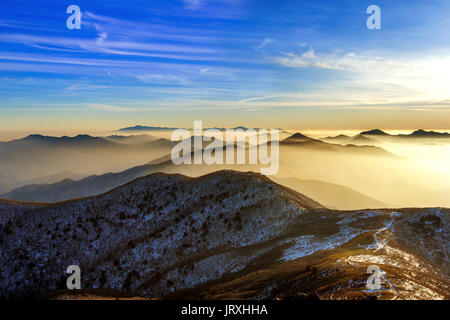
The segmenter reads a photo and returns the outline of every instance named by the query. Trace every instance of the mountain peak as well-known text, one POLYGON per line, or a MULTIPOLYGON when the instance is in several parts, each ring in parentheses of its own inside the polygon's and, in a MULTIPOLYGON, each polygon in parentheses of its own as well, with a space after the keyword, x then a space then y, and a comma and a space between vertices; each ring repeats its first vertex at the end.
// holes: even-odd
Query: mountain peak
POLYGON ((360 133, 360 135, 389 135, 389 134, 379 129, 372 129, 374 130, 365 131, 360 133))
POLYGON ((304 140, 304 141, 308 140, 312 140, 311 138, 302 134, 298 132, 285 139, 285 141, 296 140, 304 140))
POLYGON ((104 141, 104 138, 100 137, 96 137, 85 134, 80 134, 78 135, 73 137, 69 137, 66 139, 80 142, 99 141, 104 141))
POLYGON ((135 126, 122 128, 117 131, 122 132, 130 132, 149 131, 165 131, 174 130, 178 128, 163 127, 147 126, 140 125, 137 125, 135 126))
POLYGON ((45 138, 46 137, 40 134, 31 134, 23 138, 23 140, 41 139, 45 138))
POLYGON ((93 138, 92 136, 85 134, 80 134, 76 136, 73 138, 82 139, 88 139, 93 138))
POLYGON ((450 136, 450 134, 446 132, 444 133, 437 132, 433 131, 426 131, 422 129, 419 129, 410 134, 410 136, 450 136))

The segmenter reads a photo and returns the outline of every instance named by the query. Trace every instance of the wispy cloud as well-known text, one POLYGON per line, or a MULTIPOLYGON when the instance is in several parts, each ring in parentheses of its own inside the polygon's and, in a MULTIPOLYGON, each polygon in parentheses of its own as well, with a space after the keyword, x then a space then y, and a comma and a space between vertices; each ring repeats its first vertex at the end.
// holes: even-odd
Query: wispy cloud
POLYGON ((218 51, 208 47, 201 47, 173 44, 168 44, 145 42, 123 41, 118 41, 108 40, 108 34, 103 32, 97 37, 92 39, 56 37, 48 36, 39 36, 23 34, 0 34, 0 42, 15 43, 19 43, 32 46, 46 46, 50 49, 56 50, 60 49, 65 50, 69 49, 87 52, 95 52, 122 55, 128 55, 154 57, 164 57, 177 59, 210 60, 215 60, 212 55, 218 51))
POLYGON ((444 100, 440 101, 432 100, 425 100, 391 101, 372 103, 366 103, 362 101, 353 101, 318 100, 311 100, 307 97, 301 101, 301 99, 285 101, 250 101, 244 100, 240 101, 228 100, 196 100, 184 101, 177 99, 170 101, 143 101, 140 103, 134 103, 134 107, 112 104, 89 103, 84 105, 88 108, 98 110, 122 112, 140 112, 160 110, 175 110, 181 106, 184 110, 200 111, 217 110, 232 110, 253 111, 283 108, 296 109, 310 108, 330 110, 398 110, 441 111, 450 109, 450 100, 444 100))
POLYGON ((115 105, 105 104, 90 103, 84 105, 90 109, 106 111, 123 112, 137 111, 136 110, 136 108, 132 108, 117 106, 115 105))
POLYGON ((211 77, 209 76, 220 77, 226 77, 230 80, 235 80, 236 78, 232 70, 224 69, 220 69, 216 68, 206 67, 207 68, 202 68, 200 69, 200 73, 201 75, 211 77))
POLYGON ((93 90, 104 89, 108 88, 108 86, 95 85, 81 84, 75 84, 66 88, 66 90, 73 91, 93 90))
POLYGON ((416 65, 418 64, 407 61, 385 59, 375 56, 358 55, 358 54, 352 52, 344 55, 330 54, 316 54, 314 50, 311 48, 301 54, 287 53, 283 56, 273 58, 274 61, 284 66, 296 68, 304 68, 311 67, 327 69, 366 72, 376 72, 381 69, 385 70, 386 68, 399 70, 400 69, 404 70, 407 69, 410 71, 418 66, 416 65))
POLYGON ((97 111, 115 112, 124 113, 137 112, 137 113, 141 112, 156 111, 166 110, 170 110, 170 108, 168 107, 149 106, 147 107, 138 107, 140 108, 135 107, 116 105, 111 104, 91 103, 87 103, 82 105, 84 108, 81 110, 86 111, 86 108, 97 111))
POLYGON ((136 77, 143 82, 150 83, 171 84, 176 84, 185 85, 189 83, 189 81, 184 77, 179 75, 171 74, 145 74, 136 76, 136 77))
MULTIPOLYGON (((218 49, 213 47, 217 39, 208 35, 210 31, 200 28, 195 28, 159 23, 147 23, 118 19, 95 14, 91 12, 83 12, 82 27, 85 32, 76 36, 61 36, 61 32, 56 33, 0 33, 0 43, 19 44, 46 51, 82 53, 94 53, 122 57, 132 56, 146 58, 157 58, 171 60, 204 61, 216 61, 221 60, 218 49)), ((0 24, 10 27, 16 25, 0 20, 0 24)))
POLYGON ((265 47, 271 43, 275 41, 274 40, 270 38, 265 38, 265 39, 261 41, 261 43, 257 46, 254 48, 257 50, 259 50, 265 47))
POLYGON ((304 95, 300 93, 298 94, 289 94, 279 95, 281 94, 275 95, 263 96, 246 98, 238 101, 240 103, 253 102, 269 100, 275 100, 278 102, 282 100, 291 99, 295 100, 304 97, 304 95))
POLYGON ((219 40, 223 41, 223 38, 217 36, 217 34, 207 29, 201 28, 197 28, 190 26, 183 26, 164 23, 149 23, 130 20, 119 19, 92 13, 93 12, 85 12, 83 22, 83 26, 89 28, 96 29, 99 33, 106 32, 114 35, 121 39, 125 38, 130 40, 130 37, 137 39, 154 41, 158 39, 168 41, 175 41, 189 43, 205 43, 210 44, 219 40))

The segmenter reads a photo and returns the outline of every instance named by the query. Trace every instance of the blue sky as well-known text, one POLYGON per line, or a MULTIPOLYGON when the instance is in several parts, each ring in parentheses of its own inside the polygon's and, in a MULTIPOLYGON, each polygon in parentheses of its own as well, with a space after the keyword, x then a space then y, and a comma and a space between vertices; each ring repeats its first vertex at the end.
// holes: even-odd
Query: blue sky
POLYGON ((450 81, 450 1, 443 1, 319 1, 206 0, 98 1, 1 1, 0 6, 0 131, 81 130, 100 128, 105 130, 133 124, 187 126, 195 119, 207 121, 209 126, 246 125, 308 129, 382 127, 399 129, 419 126, 440 129, 448 127, 450 99, 447 86, 450 81), (376 3, 381 9, 382 30, 367 30, 366 25, 366 7, 376 3), (82 10, 81 30, 69 30, 66 26, 66 7, 77 4, 82 10))

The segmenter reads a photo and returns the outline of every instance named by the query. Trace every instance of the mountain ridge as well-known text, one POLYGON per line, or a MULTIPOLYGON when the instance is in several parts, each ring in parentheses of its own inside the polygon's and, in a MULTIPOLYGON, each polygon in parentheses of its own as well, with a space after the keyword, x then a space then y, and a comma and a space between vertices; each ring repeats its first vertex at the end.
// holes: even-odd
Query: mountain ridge
POLYGON ((403 298, 448 298, 450 285, 444 278, 448 273, 448 255, 444 250, 449 231, 450 210, 433 208, 421 209, 335 211, 326 209, 316 202, 259 174, 248 172, 222 171, 195 178, 178 175, 156 174, 137 179, 102 195, 47 205, 0 201, 0 239, 3 245, 0 255, 0 294, 3 299, 36 298, 65 288, 67 265, 78 264, 82 271, 82 288, 117 291, 126 294, 131 292, 146 298, 246 299, 287 299, 303 294, 317 294, 326 299, 403 298), (381 265, 389 280, 376 292, 368 292, 365 288, 367 264, 381 265), (33 243, 32 247, 22 250, 21 243, 33 243), (405 277, 405 270, 421 275, 405 277), (427 238, 424 247, 417 246, 427 238), (396 285, 394 291, 388 284, 396 285))
MULTIPOLYGON (((91 270, 90 276, 95 286, 101 283, 102 273, 98 266, 115 262, 107 256, 113 252, 117 255, 124 250, 126 256, 132 255, 137 244, 143 241, 146 248, 154 246, 159 237, 166 238, 168 242, 158 248, 168 250, 169 256, 160 253, 152 259, 154 268, 170 268, 175 261, 189 257, 174 250, 184 243, 196 243, 191 238, 201 241, 207 225, 213 234, 223 233, 223 223, 230 228, 226 237, 212 238, 199 247, 207 253, 212 248, 220 248, 229 242, 236 247, 246 243, 251 244, 270 237, 273 232, 306 209, 321 208, 320 204, 294 191, 274 183, 266 178, 254 173, 239 173, 231 171, 222 171, 195 178, 174 174, 155 174, 140 178, 101 195, 46 205, 0 201, 0 236, 3 243, 10 247, 0 254, 0 265, 4 266, 0 272, 0 288, 6 288, 14 297, 37 296, 58 288, 60 276, 59 268, 72 264, 74 259, 82 262, 82 270, 91 270), (15 257, 16 239, 27 241, 30 237, 35 239, 36 249, 29 258, 18 258, 14 263, 6 265, 4 259, 15 257), (28 278, 30 282, 17 282, 21 274, 34 275, 43 262, 47 271, 42 283, 48 283, 48 287, 30 285, 38 279, 28 278), (98 241, 99 235, 103 241, 111 241, 107 247, 105 243, 101 252, 98 241), (52 252, 50 256, 39 262, 44 252, 52 252), (277 208, 278 221, 269 208, 277 208), (265 227, 258 231, 256 227, 262 223, 263 218, 265 227), (26 230, 35 229, 44 231, 30 233, 26 230), (191 237, 185 233, 193 229, 191 237), (17 268, 22 271, 13 275, 17 268), (246 220, 254 222, 245 225, 246 220), (242 228, 250 228, 246 233, 242 228), (48 268, 54 269, 53 275, 48 268), (176 229, 178 234, 174 239, 176 229), (87 249, 90 253, 85 255, 87 249)), ((126 274, 120 272, 120 268, 115 268, 121 284, 120 288, 130 290, 126 274)), ((139 286, 156 276, 157 272, 148 274, 139 286)), ((166 289, 155 287, 151 292, 171 292, 166 289)), ((134 267, 130 266, 128 274, 132 277, 134 267)))

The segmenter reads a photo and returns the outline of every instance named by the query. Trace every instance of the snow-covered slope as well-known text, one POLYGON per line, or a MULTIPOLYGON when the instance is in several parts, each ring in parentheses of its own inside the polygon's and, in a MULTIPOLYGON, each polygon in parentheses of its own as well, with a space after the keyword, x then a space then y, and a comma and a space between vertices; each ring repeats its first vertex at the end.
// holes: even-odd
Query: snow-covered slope
POLYGON ((51 204, 0 201, 0 297, 7 298, 39 297, 66 288, 66 267, 77 264, 81 269, 81 284, 83 289, 99 289, 153 298, 175 297, 180 298, 283 298, 313 295, 328 299, 383 298, 449 298, 449 209, 416 209, 356 211, 336 211, 325 209, 318 203, 290 189, 283 187, 260 175, 249 172, 221 171, 197 178, 190 178, 180 175, 152 174, 98 196, 51 204), (367 265, 378 265, 385 273, 382 288, 374 293, 365 289, 367 265))
POLYGON ((66 276, 65 271, 68 265, 79 265, 83 273, 83 287, 94 288, 106 287, 111 289, 136 291, 146 295, 162 295, 176 289, 187 288, 241 268, 252 256, 229 257, 230 250, 270 240, 284 230, 288 224, 305 210, 320 207, 318 203, 295 192, 277 185, 257 174, 223 171, 195 179, 177 175, 156 174, 139 179, 100 196, 47 205, 0 202, 1 243, 2 247, 0 255, 0 279, 1 297, 39 296, 49 291, 63 288, 66 276), (175 271, 177 266, 195 258, 202 261, 183 275, 175 271))

